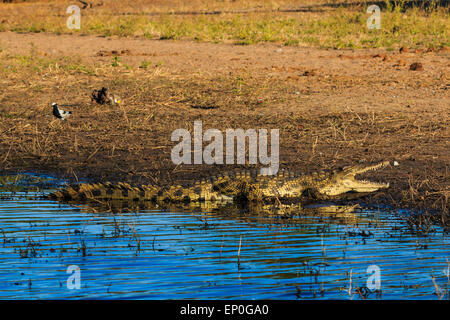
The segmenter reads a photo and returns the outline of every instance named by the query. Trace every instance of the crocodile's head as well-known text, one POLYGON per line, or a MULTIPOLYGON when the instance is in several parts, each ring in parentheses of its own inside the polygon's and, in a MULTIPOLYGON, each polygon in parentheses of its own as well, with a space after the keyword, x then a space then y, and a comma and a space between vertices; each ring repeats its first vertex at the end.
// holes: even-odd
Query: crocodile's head
POLYGON ((350 191, 355 192, 367 193, 376 191, 380 189, 389 187, 389 183, 380 183, 357 179, 356 175, 365 173, 369 171, 380 169, 389 165, 388 160, 377 164, 369 165, 357 165, 344 168, 338 171, 335 171, 327 181, 324 186, 319 189, 320 193, 330 196, 336 196, 350 191))

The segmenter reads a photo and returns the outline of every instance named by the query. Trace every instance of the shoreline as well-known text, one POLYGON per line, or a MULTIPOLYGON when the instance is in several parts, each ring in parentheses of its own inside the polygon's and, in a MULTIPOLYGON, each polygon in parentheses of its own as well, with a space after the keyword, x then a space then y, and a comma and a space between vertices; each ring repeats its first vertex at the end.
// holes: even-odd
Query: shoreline
POLYGON ((176 143, 170 141, 172 131, 182 128, 191 132, 195 120, 203 120, 204 131, 213 128, 225 131, 229 128, 280 130, 280 168, 309 172, 355 164, 382 161, 396 161, 401 165, 384 169, 367 176, 371 180, 388 182, 392 185, 387 191, 371 196, 370 201, 387 200, 402 207, 433 210, 442 213, 429 218, 448 226, 449 191, 449 146, 450 122, 448 103, 448 51, 442 50, 401 53, 379 49, 363 50, 336 50, 283 47, 272 45, 239 46, 189 42, 109 39, 92 36, 60 36, 45 34, 24 34, 0 33, 1 58, 0 105, 0 172, 32 171, 53 174, 60 178, 116 182, 121 181, 133 184, 187 182, 241 166, 175 166, 169 154, 176 143), (96 104, 90 101, 91 92, 104 86, 123 98, 123 107, 96 104), (64 121, 52 118, 51 102, 56 102, 65 110, 72 111, 73 115, 64 121), (95 55, 101 50, 107 52, 128 52, 120 57, 95 55), (409 66, 417 61, 423 65, 423 70, 413 71, 409 66), (148 66, 149 56, 155 57, 148 66))

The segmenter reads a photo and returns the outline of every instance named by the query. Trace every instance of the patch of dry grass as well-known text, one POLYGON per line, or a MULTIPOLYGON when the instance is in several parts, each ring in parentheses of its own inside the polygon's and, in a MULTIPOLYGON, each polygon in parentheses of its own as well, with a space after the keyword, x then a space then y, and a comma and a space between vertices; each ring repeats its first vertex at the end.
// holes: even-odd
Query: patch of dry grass
MULTIPOLYGON (((364 79, 350 79, 337 75, 320 78, 321 91, 298 98, 294 93, 298 85, 294 82, 266 79, 245 74, 224 76, 173 76, 167 72, 140 68, 115 67, 109 62, 93 65, 74 58, 52 57, 36 54, 13 56, 2 53, 1 60, 2 81, 0 85, 0 172, 37 171, 70 177, 91 178, 97 181, 120 180, 139 184, 191 179, 209 175, 223 169, 219 166, 209 166, 201 169, 197 166, 174 167, 169 157, 173 144, 168 140, 172 131, 179 128, 191 130, 194 120, 204 119, 205 129, 214 128, 224 131, 228 128, 280 128, 280 150, 281 166, 293 168, 304 172, 350 164, 356 161, 398 160, 402 166, 377 172, 370 179, 390 181, 392 188, 373 197, 372 202, 388 202, 404 207, 408 206, 440 213, 430 217, 448 226, 448 183, 449 177, 445 139, 449 122, 439 112, 431 110, 419 117, 416 112, 385 112, 355 111, 349 108, 333 112, 311 113, 303 109, 285 107, 288 100, 302 99, 302 104, 332 99, 336 86, 354 85, 354 91, 364 79), (89 98, 90 90, 106 86, 124 98, 124 108, 94 105, 89 98), (67 122, 52 118, 50 105, 54 98, 65 109, 75 113, 67 122), (207 110, 191 108, 195 105, 215 107, 207 110), (436 158, 430 161, 430 151, 436 158)), ((419 226, 426 225, 426 220, 417 220, 419 226)))

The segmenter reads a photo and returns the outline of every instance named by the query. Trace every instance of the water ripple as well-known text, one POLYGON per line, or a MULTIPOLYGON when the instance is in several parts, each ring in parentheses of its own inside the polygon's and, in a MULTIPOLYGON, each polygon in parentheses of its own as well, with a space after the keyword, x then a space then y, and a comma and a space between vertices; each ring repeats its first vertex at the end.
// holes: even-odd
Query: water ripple
POLYGON ((25 196, 6 197, 0 203, 0 299, 86 298, 105 299, 118 298, 127 299, 361 299, 355 289, 366 286, 370 275, 366 269, 373 264, 380 268, 381 282, 381 296, 371 292, 364 298, 405 299, 438 299, 432 277, 438 287, 448 295, 449 239, 440 229, 425 238, 406 233, 407 227, 398 215, 387 212, 377 212, 365 209, 355 213, 358 224, 347 224, 322 216, 299 216, 284 222, 258 216, 228 216, 221 214, 143 210, 133 213, 112 214, 104 212, 90 213, 82 208, 32 197, 29 193, 25 196), (73 264, 80 268, 81 289, 69 289, 67 268, 73 264), (352 287, 349 295, 350 275, 352 287))

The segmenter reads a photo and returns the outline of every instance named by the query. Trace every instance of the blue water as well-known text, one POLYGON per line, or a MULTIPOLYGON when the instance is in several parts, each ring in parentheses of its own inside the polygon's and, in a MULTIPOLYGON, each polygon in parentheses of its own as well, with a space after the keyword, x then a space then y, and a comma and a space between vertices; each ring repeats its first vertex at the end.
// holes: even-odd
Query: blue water
POLYGON ((289 219, 254 213, 228 215, 224 212, 203 213, 180 210, 139 209, 135 212, 103 212, 81 205, 71 205, 35 198, 36 194, 16 195, 0 200, 0 299, 7 299, 279 299, 448 299, 449 278, 448 273, 450 259, 449 238, 438 227, 426 237, 411 234, 399 213, 362 209, 350 214, 352 219, 338 219, 325 215, 305 215, 301 212, 289 219), (372 274, 367 272, 368 267, 374 265, 380 270, 380 287, 369 281, 372 274), (371 289, 361 296, 356 289, 372 285, 371 289), (80 269, 79 273, 66 273, 70 265, 80 269))

